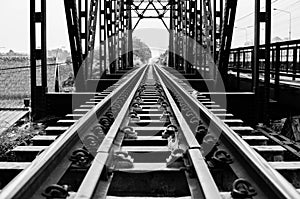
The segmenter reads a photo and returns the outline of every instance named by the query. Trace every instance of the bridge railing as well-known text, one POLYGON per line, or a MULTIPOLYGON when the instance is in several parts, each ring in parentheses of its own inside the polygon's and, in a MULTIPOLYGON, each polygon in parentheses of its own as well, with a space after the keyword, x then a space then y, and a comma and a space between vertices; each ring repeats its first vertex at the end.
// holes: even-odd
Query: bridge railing
MULTIPOLYGON (((291 41, 279 42, 271 44, 270 64, 270 73, 272 78, 276 78, 277 76, 281 79, 290 80, 295 80, 300 77, 300 40, 293 40, 291 41)), ((253 45, 248 47, 243 47, 231 49, 230 53, 229 64, 228 69, 237 72, 238 79, 241 73, 253 73, 254 61, 254 49, 253 45)), ((260 61, 259 67, 260 73, 264 74, 265 62, 260 61)), ((264 55, 265 46, 261 44, 260 48, 261 52, 260 54, 264 55)))

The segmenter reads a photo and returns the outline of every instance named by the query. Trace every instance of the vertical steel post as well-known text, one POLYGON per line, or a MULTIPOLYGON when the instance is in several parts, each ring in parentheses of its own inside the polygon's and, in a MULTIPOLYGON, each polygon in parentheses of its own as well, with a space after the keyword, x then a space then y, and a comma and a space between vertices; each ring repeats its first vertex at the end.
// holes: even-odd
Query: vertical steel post
POLYGON ((195 8, 196 6, 196 20, 195 24, 196 24, 195 28, 196 36, 196 57, 195 55, 197 70, 201 71, 203 58, 203 50, 202 33, 202 2, 197 0, 196 3, 195 8))
POLYGON ((170 1, 170 26, 169 43, 169 60, 168 58, 169 64, 168 62, 169 67, 174 67, 174 56, 173 58, 174 54, 174 2, 170 1))
POLYGON ((123 3, 124 11, 124 19, 123 24, 124 28, 123 28, 124 33, 123 42, 123 53, 122 51, 123 57, 123 69, 127 69, 128 67, 128 55, 127 51, 128 45, 128 13, 127 8, 128 0, 124 0, 124 5, 123 3))
POLYGON ((240 87, 240 54, 241 56, 240 51, 239 49, 236 53, 237 57, 237 65, 236 63, 237 69, 237 88, 239 91, 240 87))
POLYGON ((184 72, 187 73, 188 73, 189 64, 188 61, 188 43, 189 25, 189 11, 188 4, 187 0, 183 0, 183 19, 183 52, 183 64, 184 72))
POLYGON ((107 70, 106 50, 106 42, 107 44, 106 35, 106 27, 107 29, 106 20, 106 4, 104 1, 100 1, 99 4, 99 38, 100 44, 99 49, 100 69, 99 67, 100 73, 100 79, 102 75, 102 74, 106 74, 107 70))
POLYGON ((221 33, 223 20, 223 0, 218 0, 219 4, 217 4, 217 0, 214 0, 214 4, 213 8, 214 12, 213 29, 213 39, 214 37, 213 44, 213 49, 214 61, 217 62, 221 37, 221 33))
POLYGON ((254 57, 254 90, 256 97, 256 102, 258 102, 257 107, 258 116, 257 117, 258 121, 260 119, 260 115, 263 115, 263 121, 267 126, 269 123, 269 111, 270 89, 270 53, 271 31, 271 0, 266 0, 265 12, 261 12, 260 1, 256 0, 255 3, 255 34, 254 57), (265 77, 264 82, 264 90, 262 108, 259 103, 260 99, 259 78, 259 65, 260 59, 265 61, 264 76, 265 77), (264 51, 260 51, 260 27, 261 23, 265 23, 265 47, 264 51))
POLYGON ((178 70, 179 70, 180 66, 180 40, 179 42, 180 34, 180 19, 181 21, 180 15, 181 11, 180 10, 180 0, 175 0, 175 32, 175 41, 174 45, 175 51, 175 69, 178 70))
POLYGON ((36 0, 30 0, 30 63, 31 85, 31 100, 32 116, 33 120, 37 119, 45 115, 46 104, 46 100, 45 95, 47 91, 47 57, 46 34, 46 0, 39 0, 41 3, 41 10, 36 12, 36 0), (41 85, 37 85, 37 61, 41 61, 41 85), (40 29, 37 29, 37 24, 40 24, 40 29), (37 42, 38 39, 42 42, 39 45, 37 42), (39 39, 37 37, 37 35, 41 35, 39 39), (41 34, 37 34, 38 31, 41 34))
MULTIPOLYGON (((83 58, 86 68, 88 65, 88 60, 86 59, 88 55, 88 0, 78 0, 78 4, 79 24, 80 37, 82 49, 83 58)), ((88 78, 89 70, 91 70, 92 69, 85 68, 85 79, 88 78)))
POLYGON ((197 64, 194 62, 195 58, 195 47, 196 49, 195 42, 195 24, 196 18, 195 20, 196 14, 196 0, 190 0, 189 3, 189 9, 188 24, 189 28, 187 38, 187 71, 188 73, 192 73, 193 69, 193 65, 194 66, 197 64))
POLYGON ((276 59, 275 68, 275 99, 278 100, 279 100, 280 88, 280 73, 281 61, 280 56, 281 58, 280 53, 280 45, 277 44, 276 47, 275 51, 277 52, 275 52, 276 56, 275 54, 276 59))
POLYGON ((293 52, 293 69, 292 67, 293 71, 293 78, 291 79, 296 80, 296 76, 297 70, 296 68, 297 64, 297 59, 298 55, 296 54, 298 54, 297 49, 297 47, 294 47, 293 52))
POLYGON ((87 61, 83 63, 87 65, 85 65, 86 74, 86 78, 88 78, 91 74, 92 69, 93 65, 94 57, 94 50, 96 33, 97 27, 96 29, 97 24, 98 12, 98 0, 91 0, 90 5, 89 14, 87 38, 87 52, 86 57, 87 55, 87 61))
POLYGON ((133 67, 133 47, 132 30, 133 32, 132 26, 132 22, 131 5, 133 4, 132 0, 128 0, 127 8, 128 16, 128 36, 127 34, 128 40, 128 51, 127 49, 128 55, 128 59, 127 57, 128 63, 128 67, 131 68, 133 67))
POLYGON ((185 37, 184 32, 184 3, 183 1, 185 0, 179 0, 179 9, 178 7, 179 13, 179 36, 178 40, 179 44, 178 50, 179 48, 179 70, 184 70, 184 35, 185 37))
POLYGON ((110 74, 115 73, 114 56, 114 37, 113 39, 114 34, 113 30, 112 13, 112 1, 110 0, 106 0, 106 16, 107 32, 108 46, 109 64, 110 74))
POLYGON ((254 64, 253 77, 252 77, 254 81, 253 88, 253 90, 255 94, 256 110, 258 115, 256 117, 258 118, 255 120, 259 121, 259 115, 260 105, 259 101, 260 101, 259 77, 260 73, 259 72, 259 64, 260 56, 259 58, 260 50, 260 27, 261 23, 260 16, 260 0, 255 0, 255 19, 254 36, 255 34, 254 41, 254 64))
POLYGON ((117 32, 116 19, 117 15, 116 0, 110 0, 111 2, 111 8, 110 13, 111 11, 111 17, 110 21, 112 26, 112 35, 111 37, 112 41, 112 45, 110 49, 111 50, 112 60, 113 73, 116 73, 118 67, 117 58, 116 60, 117 54, 117 47, 116 49, 117 43, 117 32))
POLYGON ((115 60, 115 64, 116 70, 117 72, 120 68, 120 61, 119 57, 120 53, 119 50, 120 32, 119 26, 120 18, 120 10, 119 1, 114 1, 114 22, 113 20, 114 28, 114 42, 115 60))
POLYGON ((124 47, 125 41, 125 34, 124 29, 125 31, 124 20, 124 16, 125 18, 124 11, 124 1, 120 1, 122 2, 119 2, 119 32, 120 30, 119 37, 119 42, 118 46, 119 50, 119 62, 120 66, 118 66, 122 69, 125 69, 126 67, 126 65, 124 64, 126 60, 126 57, 124 56, 125 46, 124 47))

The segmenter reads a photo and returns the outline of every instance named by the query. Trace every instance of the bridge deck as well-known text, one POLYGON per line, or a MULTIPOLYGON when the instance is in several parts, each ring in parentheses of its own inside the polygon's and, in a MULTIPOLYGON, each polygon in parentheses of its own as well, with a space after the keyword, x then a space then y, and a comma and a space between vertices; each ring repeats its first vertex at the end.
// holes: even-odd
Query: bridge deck
POLYGON ((26 116, 29 112, 27 111, 23 111, 15 110, 17 111, 7 110, 2 110, 4 111, 0 111, 0 134, 2 134, 2 133, 13 125, 22 118, 26 116))

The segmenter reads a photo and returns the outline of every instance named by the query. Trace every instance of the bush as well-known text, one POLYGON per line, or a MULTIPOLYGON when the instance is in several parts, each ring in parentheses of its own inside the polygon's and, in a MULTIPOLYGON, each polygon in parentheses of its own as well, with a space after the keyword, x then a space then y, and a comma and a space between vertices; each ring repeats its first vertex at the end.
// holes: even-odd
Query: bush
MULTIPOLYGON (((14 161, 14 154, 10 153, 10 150, 20 145, 26 145, 30 144, 30 139, 34 136, 38 134, 42 131, 43 127, 32 124, 28 122, 26 122, 21 125, 12 126, 2 133, 1 132, 0 139, 0 161, 14 161)), ((1 123, 4 128, 6 124, 1 123)))

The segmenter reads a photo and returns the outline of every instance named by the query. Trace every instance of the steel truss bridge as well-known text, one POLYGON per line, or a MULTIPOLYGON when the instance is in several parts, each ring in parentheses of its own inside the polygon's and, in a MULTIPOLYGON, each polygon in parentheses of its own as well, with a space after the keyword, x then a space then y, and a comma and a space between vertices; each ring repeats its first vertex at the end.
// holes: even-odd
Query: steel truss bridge
MULTIPOLYGON (((271 18, 272 1, 254 0, 254 46, 231 49, 238 0, 64 0, 65 13, 67 24, 76 92, 64 93, 59 91, 58 66, 55 71, 55 92, 48 92, 46 26, 47 11, 46 0, 30 0, 30 48, 31 104, 30 120, 44 129, 18 146, 11 148, 8 161, 0 161, 0 198, 74 198, 78 199, 97 198, 120 199, 131 198, 200 199, 300 198, 300 146, 297 137, 273 131, 269 125, 274 103, 284 103, 283 93, 298 98, 299 90, 297 82, 286 81, 286 78, 299 79, 299 40, 271 43, 271 18), (161 21, 169 33, 167 66, 151 63, 135 68, 133 61, 133 34, 141 20, 156 19, 161 21), (99 63, 95 63, 95 52, 99 53, 99 63), (100 71, 98 78, 93 74, 95 70, 100 71), (261 45, 261 34, 266 39, 261 45), (94 49, 99 45, 99 52, 94 49)), ((292 108, 294 104, 289 101, 292 108)))

